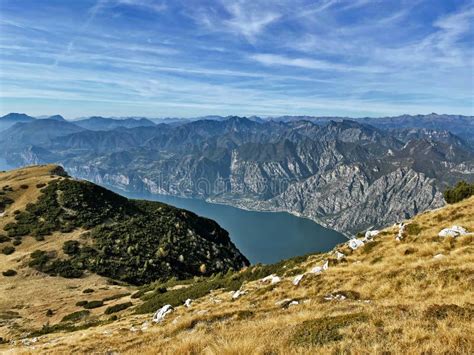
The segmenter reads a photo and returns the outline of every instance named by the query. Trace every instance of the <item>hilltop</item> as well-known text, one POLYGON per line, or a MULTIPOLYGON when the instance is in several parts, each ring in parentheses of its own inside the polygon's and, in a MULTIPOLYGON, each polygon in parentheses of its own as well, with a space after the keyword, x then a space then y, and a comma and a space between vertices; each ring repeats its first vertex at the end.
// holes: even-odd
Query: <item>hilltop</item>
MULTIPOLYGON (((82 297, 82 290, 87 288, 109 290, 111 285, 139 285, 174 277, 183 279, 195 276, 205 276, 233 269, 237 270, 249 264, 248 260, 240 253, 230 240, 227 232, 214 221, 199 217, 193 213, 157 202, 130 200, 89 182, 70 178, 60 166, 47 165, 20 169, 0 173, 0 268, 3 273, 1 287, 0 313, 13 315, 14 323, 20 328, 24 325, 35 326, 36 322, 42 322, 50 306, 54 315, 49 321, 60 320, 79 299, 69 304, 67 300, 77 296, 82 297), (40 299, 34 294, 42 294, 40 299)), ((107 298, 111 293, 98 291, 93 296, 107 298)))
MULTIPOLYGON (((298 257, 272 265, 256 265, 237 271, 184 280, 173 279, 141 286, 109 285, 105 291, 94 278, 94 294, 81 294, 92 283, 89 277, 78 283, 67 285, 59 278, 55 278, 54 292, 63 292, 70 287, 81 287, 58 305, 51 300, 51 309, 66 308, 73 315, 65 319, 51 318, 49 324, 41 329, 19 332, 13 324, 22 321, 14 319, 28 303, 26 297, 12 301, 14 284, 3 278, 2 292, 9 301, 2 300, 5 315, 14 318, 7 321, 10 339, 27 339, 4 345, 4 349, 47 351, 54 353, 74 352, 167 353, 227 353, 231 354, 266 353, 284 354, 293 353, 434 353, 472 353, 474 349, 473 327, 474 305, 474 261, 472 233, 454 237, 439 237, 440 231, 451 226, 461 226, 469 232, 474 232, 474 196, 459 202, 421 214, 398 225, 359 237, 358 247, 353 251, 348 243, 338 245, 332 252, 298 257), (103 305, 84 313, 84 306, 102 298, 97 292, 109 292, 109 298, 117 297, 118 306, 106 312, 103 305), (159 323, 152 323, 152 313, 169 303, 174 309, 159 323), (83 300, 83 306, 73 304, 79 300, 83 300)), ((49 318, 43 317, 44 325, 49 318)))

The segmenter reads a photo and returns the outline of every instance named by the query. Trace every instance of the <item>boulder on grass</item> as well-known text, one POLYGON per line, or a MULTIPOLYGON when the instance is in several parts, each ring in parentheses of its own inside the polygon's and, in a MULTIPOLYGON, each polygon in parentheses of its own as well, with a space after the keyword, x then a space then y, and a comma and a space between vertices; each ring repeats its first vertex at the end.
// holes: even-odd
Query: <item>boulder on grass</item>
POLYGON ((163 321, 166 316, 167 315, 173 311, 173 307, 170 305, 168 304, 164 306, 157 311, 155 313, 153 316, 152 321, 158 323, 163 321))
POLYGON ((458 226, 452 226, 452 227, 441 230, 438 235, 440 236, 438 237, 456 237, 464 235, 469 234, 468 232, 465 228, 458 226))

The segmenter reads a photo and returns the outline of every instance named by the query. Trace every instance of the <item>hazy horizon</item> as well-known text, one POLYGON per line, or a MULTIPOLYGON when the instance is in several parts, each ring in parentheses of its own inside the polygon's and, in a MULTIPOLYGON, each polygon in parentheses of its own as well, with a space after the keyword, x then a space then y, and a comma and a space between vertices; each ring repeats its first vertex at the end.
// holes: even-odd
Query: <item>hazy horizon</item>
POLYGON ((268 119, 284 117, 286 116, 291 117, 300 117, 323 118, 348 119, 375 118, 382 118, 403 116, 407 115, 412 116, 425 116, 434 114, 440 116, 446 115, 455 116, 474 117, 471 115, 465 115, 453 113, 438 113, 434 112, 426 113, 420 113, 410 114, 406 113, 392 116, 388 115, 381 116, 377 115, 367 116, 347 116, 325 115, 321 116, 315 115, 294 115, 290 114, 276 115, 224 115, 207 114, 198 116, 173 116, 175 117, 167 116, 139 116, 135 115, 127 116, 123 116, 101 115, 93 114, 89 116, 78 116, 68 117, 60 113, 56 113, 47 115, 43 114, 35 115, 24 112, 7 112, 5 113, 0 113, 0 118, 9 114, 25 114, 31 117, 39 119, 46 119, 53 116, 58 115, 69 121, 73 121, 95 117, 118 119, 139 119, 158 120, 175 119, 192 120, 210 117, 215 117, 228 118, 233 117, 250 118, 257 117, 263 119, 268 119))

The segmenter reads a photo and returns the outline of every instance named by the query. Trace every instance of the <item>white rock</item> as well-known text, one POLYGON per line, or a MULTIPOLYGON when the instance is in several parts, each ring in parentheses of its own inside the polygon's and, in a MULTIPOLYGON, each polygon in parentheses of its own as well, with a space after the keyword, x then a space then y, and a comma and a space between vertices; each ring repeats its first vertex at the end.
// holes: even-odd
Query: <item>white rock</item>
POLYGON ((173 307, 170 305, 168 304, 164 306, 157 311, 155 313, 152 319, 152 321, 157 323, 163 321, 167 314, 171 313, 173 311, 173 307))
POLYGON ((353 238, 349 240, 348 245, 352 250, 355 250, 364 245, 364 242, 361 240, 354 238, 353 238))
POLYGON ((468 234, 467 230, 465 228, 458 226, 452 226, 452 227, 441 230, 438 235, 440 236, 438 237, 455 237, 468 234))
POLYGON ((245 293, 247 292, 240 290, 238 290, 234 292, 232 296, 233 299, 237 299, 243 295, 247 294, 245 293))
POLYGON ((281 280, 281 278, 273 274, 271 275, 269 275, 260 280, 260 281, 265 283, 266 282, 270 281, 271 284, 275 284, 280 282, 281 280))
POLYGON ((366 231, 364 239, 364 241, 367 241, 372 240, 373 237, 377 236, 380 232, 379 230, 374 230, 370 231, 366 231))
POLYGON ((0 212, 0 217, 3 217, 5 214, 5 212, 0 212))
POLYGON ((336 256, 337 260, 339 260, 345 257, 346 256, 342 253, 338 251, 336 251, 336 256))
POLYGON ((328 301, 336 300, 338 301, 342 301, 346 299, 347 298, 343 295, 339 294, 330 294, 324 297, 324 299, 328 301))
POLYGON ((433 257, 435 259, 441 259, 445 257, 443 254, 438 254, 433 257))
POLYGON ((403 238, 403 234, 405 230, 406 226, 403 222, 399 224, 399 229, 396 239, 397 241, 401 241, 403 238))
POLYGON ((328 260, 323 264, 322 269, 323 270, 325 271, 328 270, 329 266, 329 262, 328 260))
POLYGON ((148 329, 149 325, 149 324, 148 322, 144 322, 141 327, 141 330, 144 331, 148 329))
POLYGON ((192 300, 188 298, 185 302, 184 305, 185 307, 190 308, 191 306, 192 300))
POLYGON ((294 278, 292 283, 294 284, 292 285, 298 286, 301 280, 303 279, 304 275, 305 274, 301 274, 299 275, 298 275, 294 278))
POLYGON ((323 270, 321 266, 317 266, 313 268, 310 272, 310 273, 317 274, 321 273, 323 270))
POLYGON ((299 302, 295 300, 293 301, 291 301, 288 306, 297 305, 299 304, 299 302))

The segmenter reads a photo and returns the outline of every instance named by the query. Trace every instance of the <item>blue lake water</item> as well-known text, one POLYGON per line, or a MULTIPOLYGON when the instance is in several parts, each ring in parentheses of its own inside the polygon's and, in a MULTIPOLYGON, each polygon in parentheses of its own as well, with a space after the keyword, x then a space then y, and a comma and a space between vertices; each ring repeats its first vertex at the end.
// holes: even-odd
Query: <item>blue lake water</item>
POLYGON ((248 211, 229 206, 209 203, 202 200, 183 198, 145 193, 132 193, 116 190, 115 191, 129 198, 152 200, 158 201, 191 211, 199 215, 212 219, 229 232, 231 239, 243 254, 253 263, 272 263, 295 256, 316 252, 324 252, 330 250, 336 245, 347 240, 345 236, 335 231, 325 228, 310 220, 282 212, 262 212, 248 211))
MULTIPOLYGON (((324 252, 331 249, 337 244, 347 240, 343 235, 335 231, 325 228, 310 220, 294 216, 290 214, 281 212, 262 212, 248 211, 229 206, 209 203, 199 199, 190 199, 146 193, 132 193, 107 187, 129 198, 144 199, 158 201, 191 211, 201 216, 213 219, 229 232, 230 238, 243 254, 253 263, 272 263, 295 256, 318 252, 324 252)), ((4 159, 0 159, 0 171, 12 169, 4 159)))

